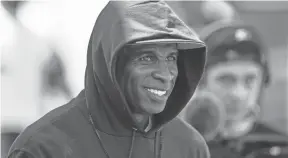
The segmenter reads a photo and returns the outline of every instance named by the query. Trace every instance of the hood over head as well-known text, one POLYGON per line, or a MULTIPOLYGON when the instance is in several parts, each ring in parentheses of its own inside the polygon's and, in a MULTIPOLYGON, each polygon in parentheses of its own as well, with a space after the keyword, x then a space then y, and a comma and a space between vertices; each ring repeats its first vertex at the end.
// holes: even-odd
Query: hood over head
POLYGON ((85 91, 87 106, 97 129, 106 133, 121 136, 131 136, 132 129, 139 129, 128 105, 116 79, 116 72, 119 68, 117 61, 123 52, 122 49, 128 44, 163 43, 176 43, 179 50, 179 55, 177 64, 178 68, 178 76, 173 90, 168 99, 165 109, 160 113, 153 116, 153 124, 152 128, 148 133, 157 130, 164 124, 175 118, 191 98, 195 90, 202 75, 205 63, 206 55, 206 48, 204 43, 198 39, 197 35, 179 19, 167 4, 162 1, 110 1, 100 14, 94 26, 89 42, 87 56, 87 64, 85 78, 85 91))

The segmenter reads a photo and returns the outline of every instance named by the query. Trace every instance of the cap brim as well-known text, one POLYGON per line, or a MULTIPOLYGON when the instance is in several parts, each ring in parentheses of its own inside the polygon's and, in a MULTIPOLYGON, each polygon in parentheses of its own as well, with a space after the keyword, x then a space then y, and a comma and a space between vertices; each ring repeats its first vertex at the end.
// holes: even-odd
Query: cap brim
POLYGON ((173 44, 173 43, 177 44, 177 48, 181 50, 193 49, 206 47, 204 43, 192 40, 173 39, 154 39, 152 40, 138 41, 134 43, 130 44, 127 45, 129 45, 152 44, 158 44, 156 43, 163 44, 173 44))

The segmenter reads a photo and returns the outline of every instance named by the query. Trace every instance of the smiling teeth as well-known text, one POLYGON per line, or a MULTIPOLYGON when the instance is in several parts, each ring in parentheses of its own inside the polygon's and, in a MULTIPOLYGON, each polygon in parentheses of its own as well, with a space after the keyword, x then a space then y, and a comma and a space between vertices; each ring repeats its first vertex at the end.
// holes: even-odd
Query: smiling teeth
POLYGON ((165 95, 167 91, 164 91, 152 89, 147 89, 148 91, 159 96, 161 96, 165 95))

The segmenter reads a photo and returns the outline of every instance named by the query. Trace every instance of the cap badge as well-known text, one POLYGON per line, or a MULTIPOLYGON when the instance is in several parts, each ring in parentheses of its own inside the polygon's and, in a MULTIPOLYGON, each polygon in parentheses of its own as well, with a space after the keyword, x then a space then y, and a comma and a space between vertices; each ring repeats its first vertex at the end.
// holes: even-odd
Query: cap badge
POLYGON ((250 35, 248 31, 244 29, 238 29, 235 33, 236 42, 237 41, 242 41, 250 39, 250 35))

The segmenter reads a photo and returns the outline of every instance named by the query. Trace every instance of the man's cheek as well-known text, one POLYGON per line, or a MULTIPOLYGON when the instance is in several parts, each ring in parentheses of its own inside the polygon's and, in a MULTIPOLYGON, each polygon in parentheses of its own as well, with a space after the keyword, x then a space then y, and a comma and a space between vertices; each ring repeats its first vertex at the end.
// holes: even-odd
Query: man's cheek
POLYGON ((261 92, 262 88, 259 82, 259 85, 253 85, 253 86, 249 92, 249 102, 248 100, 249 104, 256 104, 256 103, 258 100, 258 98, 261 92))
POLYGON ((171 65, 169 66, 168 67, 168 71, 169 71, 173 78, 177 78, 178 74, 178 70, 177 65, 171 65))
POLYGON ((212 88, 210 89, 218 98, 223 99, 228 96, 229 96, 229 91, 221 86, 220 84, 213 84, 212 88))
POLYGON ((242 100, 244 99, 240 97, 236 95, 235 95, 232 93, 227 93, 223 95, 223 99, 226 103, 230 104, 235 103, 233 104, 237 104, 245 100, 242 100))

